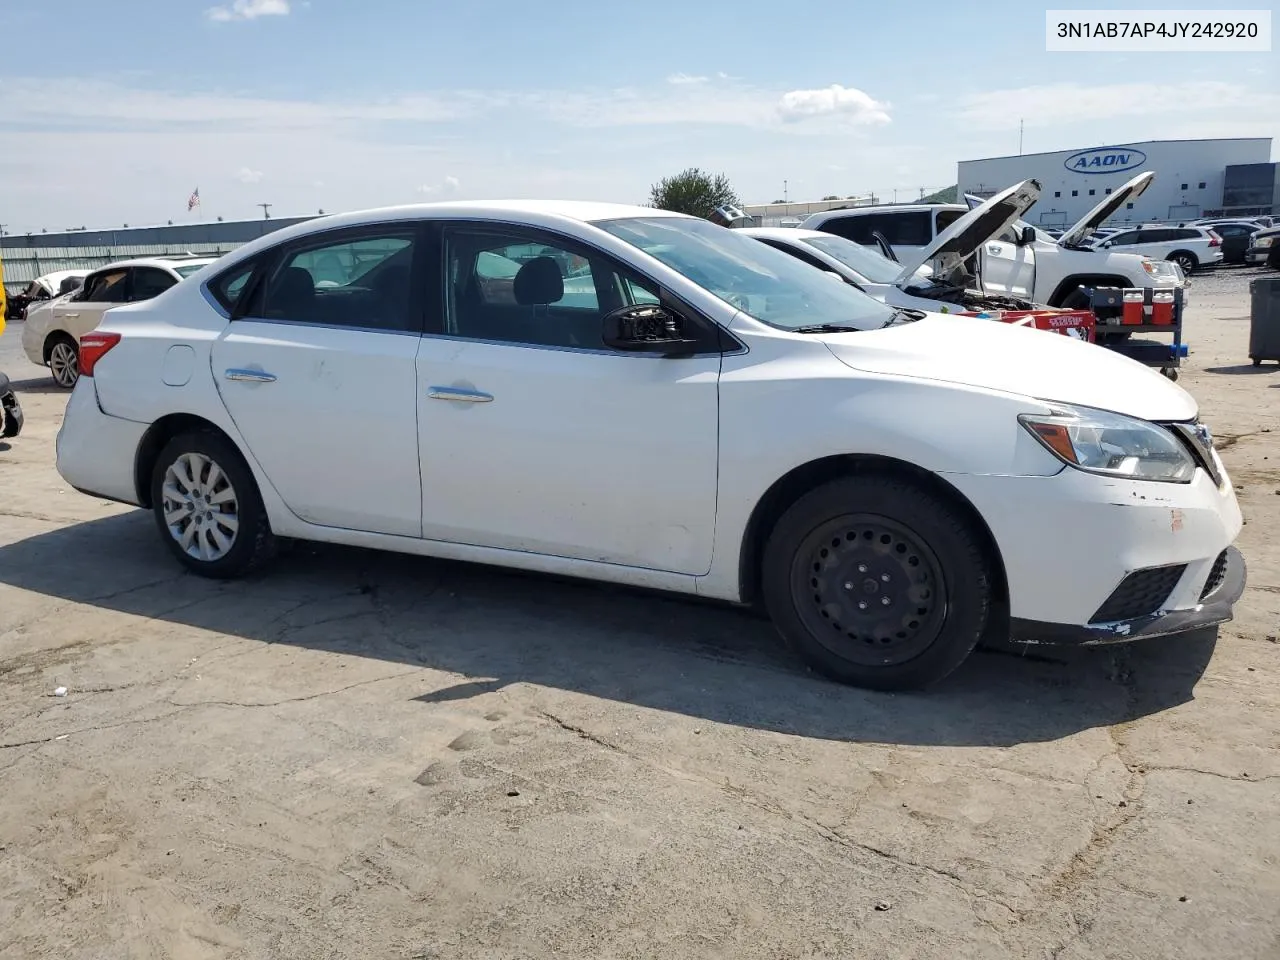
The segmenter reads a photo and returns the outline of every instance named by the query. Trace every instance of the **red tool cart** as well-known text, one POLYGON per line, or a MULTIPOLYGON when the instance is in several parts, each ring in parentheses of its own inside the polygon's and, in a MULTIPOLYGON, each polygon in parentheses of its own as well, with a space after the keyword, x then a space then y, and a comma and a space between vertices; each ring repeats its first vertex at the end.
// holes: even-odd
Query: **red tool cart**
POLYGON ((995 310, 976 312, 963 312, 956 315, 979 317, 1016 325, 1031 326, 1037 329, 1077 338, 1093 343, 1096 339, 1096 317, 1091 310, 1047 309, 1029 310, 995 310))
POLYGON ((1184 295, 1181 289, 1126 288, 1100 287, 1092 290, 1081 287, 1090 298, 1091 308, 1097 319, 1097 343, 1161 371, 1168 379, 1177 380, 1180 363, 1188 354, 1188 346, 1182 342, 1184 295), (1172 344, 1146 338, 1153 334, 1171 336, 1172 344), (1135 339, 1134 334, 1144 334, 1144 339, 1135 339))

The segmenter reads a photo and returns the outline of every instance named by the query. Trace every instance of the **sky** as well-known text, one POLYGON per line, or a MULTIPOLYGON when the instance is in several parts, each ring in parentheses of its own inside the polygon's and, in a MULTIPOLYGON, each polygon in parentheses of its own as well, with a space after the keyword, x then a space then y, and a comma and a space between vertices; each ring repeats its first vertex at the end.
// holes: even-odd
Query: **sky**
MULTIPOLYGON (((870 194, 902 201, 956 182, 956 161, 1017 153, 1028 153, 1154 139, 1280 135, 1280 72, 1276 53, 1047 53, 1043 6, 1019 0, 887 3, 811 0, 559 0, 555 3, 500 0, 0 0, 4 55, 0 60, 0 223, 6 233, 259 217, 266 202, 277 217, 446 199, 561 198, 645 202, 654 181, 692 165, 727 175, 744 203, 870 194), (197 188, 202 203, 190 213, 186 201, 197 188)), ((1195 5, 1128 0, 1125 7, 1175 9, 1195 5)))

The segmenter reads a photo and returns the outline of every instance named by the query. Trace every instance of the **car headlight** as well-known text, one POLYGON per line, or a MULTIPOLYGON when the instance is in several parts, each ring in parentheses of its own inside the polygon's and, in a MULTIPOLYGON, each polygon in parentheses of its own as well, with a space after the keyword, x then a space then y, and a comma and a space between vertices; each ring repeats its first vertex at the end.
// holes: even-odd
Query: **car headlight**
POLYGON ((1159 274, 1159 269, 1155 263, 1152 260, 1144 258, 1142 262, 1142 267, 1148 274, 1155 275, 1159 274))
POLYGON ((1180 440, 1169 430, 1149 422, 1114 413, 1086 408, 1058 406, 1050 415, 1021 415, 1019 420, 1050 452, 1069 465, 1090 472, 1111 476, 1142 480, 1183 483, 1189 482, 1194 476, 1196 463, 1180 440))
POLYGON ((1267 248, 1273 245, 1275 237, 1262 237, 1260 238, 1256 238, 1254 242, 1255 247, 1260 248, 1267 248))

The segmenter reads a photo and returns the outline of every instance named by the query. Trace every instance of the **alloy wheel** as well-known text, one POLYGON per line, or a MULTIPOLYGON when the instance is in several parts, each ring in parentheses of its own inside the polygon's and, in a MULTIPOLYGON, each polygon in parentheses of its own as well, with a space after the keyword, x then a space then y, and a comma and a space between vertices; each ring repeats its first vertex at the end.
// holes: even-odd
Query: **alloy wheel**
POLYGON ((50 348, 49 357, 49 365, 52 376, 58 385, 65 388, 72 388, 79 378, 78 350, 71 343, 60 340, 50 348))
POLYGON ((215 461, 206 455, 192 452, 180 455, 165 471, 162 488, 164 522, 170 534, 189 557, 206 562, 214 562, 225 557, 235 544, 240 525, 239 500, 229 477, 215 461))

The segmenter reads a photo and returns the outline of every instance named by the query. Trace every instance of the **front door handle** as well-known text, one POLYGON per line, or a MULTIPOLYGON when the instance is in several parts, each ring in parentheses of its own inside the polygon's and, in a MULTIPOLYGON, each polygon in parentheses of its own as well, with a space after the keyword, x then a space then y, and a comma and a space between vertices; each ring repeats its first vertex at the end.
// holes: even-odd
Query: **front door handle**
POLYGON ((77 312, 66 312, 61 315, 66 318, 79 318, 80 314, 77 312))
POLYGON ((267 383, 276 381, 276 375, 259 370, 232 368, 225 371, 226 379, 234 381, 267 383))
POLYGON ((432 399, 481 403, 490 402, 494 399, 492 395, 480 391, 463 388, 439 386, 431 386, 428 391, 428 397, 432 399))

